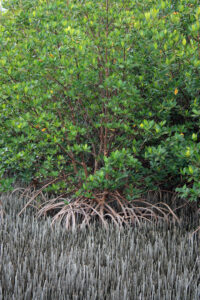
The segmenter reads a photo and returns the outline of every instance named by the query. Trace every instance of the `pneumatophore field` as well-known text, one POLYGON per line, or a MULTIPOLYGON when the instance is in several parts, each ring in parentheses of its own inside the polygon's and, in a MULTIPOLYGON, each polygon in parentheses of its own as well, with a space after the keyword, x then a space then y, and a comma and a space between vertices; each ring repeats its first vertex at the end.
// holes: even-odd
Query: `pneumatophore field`
POLYGON ((0 299, 8 300, 13 299, 23 300, 38 299, 93 299, 109 299, 122 300, 135 299, 148 300, 152 299, 163 300, 199 300, 200 294, 200 277, 199 233, 190 236, 183 223, 180 227, 173 225, 145 223, 131 228, 117 229, 111 225, 107 231, 98 224, 81 230, 67 231, 58 223, 51 229, 50 218, 38 219, 34 216, 33 210, 29 209, 19 218, 16 213, 24 205, 15 197, 5 197, 1 199, 6 213, 1 221, 0 240, 0 299))

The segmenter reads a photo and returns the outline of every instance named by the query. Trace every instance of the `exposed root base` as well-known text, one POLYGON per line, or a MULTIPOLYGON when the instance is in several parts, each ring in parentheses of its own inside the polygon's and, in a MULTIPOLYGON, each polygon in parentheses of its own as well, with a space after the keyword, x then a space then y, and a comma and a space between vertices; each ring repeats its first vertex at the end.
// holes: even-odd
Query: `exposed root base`
POLYGON ((80 227, 89 226, 94 220, 98 220, 107 228, 110 222, 119 227, 138 223, 139 225, 141 220, 152 221, 157 221, 162 219, 168 222, 171 215, 171 217, 176 221, 180 221, 167 204, 161 202, 154 204, 148 202, 142 199, 133 200, 132 202, 128 201, 117 192, 107 194, 107 200, 105 200, 104 193, 96 195, 95 199, 88 199, 84 197, 80 197, 76 199, 71 200, 61 198, 56 198, 51 200, 40 209, 37 216, 44 216, 55 211, 52 222, 53 225, 57 221, 66 223, 65 224, 66 229, 74 228, 78 226, 80 227), (66 200, 70 203, 66 205, 66 200))

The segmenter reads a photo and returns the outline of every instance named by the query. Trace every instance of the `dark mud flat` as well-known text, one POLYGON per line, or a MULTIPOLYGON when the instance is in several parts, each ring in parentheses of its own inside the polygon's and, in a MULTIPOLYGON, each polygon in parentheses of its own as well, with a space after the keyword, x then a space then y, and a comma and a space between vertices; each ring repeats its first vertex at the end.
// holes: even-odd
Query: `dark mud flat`
POLYGON ((112 226, 106 231, 97 224, 88 229, 69 231, 64 230, 61 225, 56 225, 51 230, 50 219, 37 219, 29 208, 24 215, 18 217, 16 213, 20 211, 23 204, 15 197, 5 197, 1 199, 6 214, 1 222, 0 239, 0 299, 7 300, 16 299, 20 300, 41 299, 78 299, 103 299, 126 300, 130 299, 181 300, 200 300, 200 256, 199 233, 190 236, 184 225, 180 226, 157 224, 143 224, 130 229, 117 229, 112 226))

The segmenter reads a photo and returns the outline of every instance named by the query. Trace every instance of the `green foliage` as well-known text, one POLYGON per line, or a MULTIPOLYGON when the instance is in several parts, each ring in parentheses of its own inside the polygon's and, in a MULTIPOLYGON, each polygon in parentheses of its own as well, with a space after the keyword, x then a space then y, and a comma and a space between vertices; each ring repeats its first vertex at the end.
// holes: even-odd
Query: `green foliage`
POLYGON ((15 176, 26 182, 30 182, 34 177, 41 181, 57 178, 61 180, 48 187, 58 193, 62 191, 81 193, 93 198, 96 192, 118 191, 131 200, 145 191, 159 188, 172 190, 176 189, 184 197, 195 200, 200 196, 200 142, 199 138, 200 114, 199 74, 200 70, 200 47, 199 32, 200 10, 197 0, 165 1, 117 1, 113 0, 101 1, 61 1, 12 1, 7 4, 8 12, 0 17, 0 173, 2 186, 8 188, 11 183, 4 175, 15 176))

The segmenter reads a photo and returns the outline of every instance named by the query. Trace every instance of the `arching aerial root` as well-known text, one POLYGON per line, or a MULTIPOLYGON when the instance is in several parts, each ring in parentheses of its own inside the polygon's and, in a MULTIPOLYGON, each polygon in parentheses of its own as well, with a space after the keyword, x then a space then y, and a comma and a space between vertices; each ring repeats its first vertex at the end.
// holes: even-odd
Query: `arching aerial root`
POLYGON ((109 193, 106 201, 104 198, 104 193, 96 195, 95 199, 89 199, 84 197, 68 200, 70 199, 58 198, 52 199, 42 206, 38 213, 38 216, 43 216, 54 213, 52 224, 58 221, 60 222, 64 222, 66 229, 74 228, 78 226, 80 227, 89 226, 93 220, 99 220, 106 229, 110 222, 120 227, 124 225, 139 224, 142 220, 151 221, 157 221, 162 219, 168 222, 171 217, 176 221, 179 222, 177 217, 167 204, 161 202, 154 204, 148 202, 142 199, 138 199, 129 201, 122 196, 117 192, 109 193), (69 204, 65 204, 67 200, 69 204))

